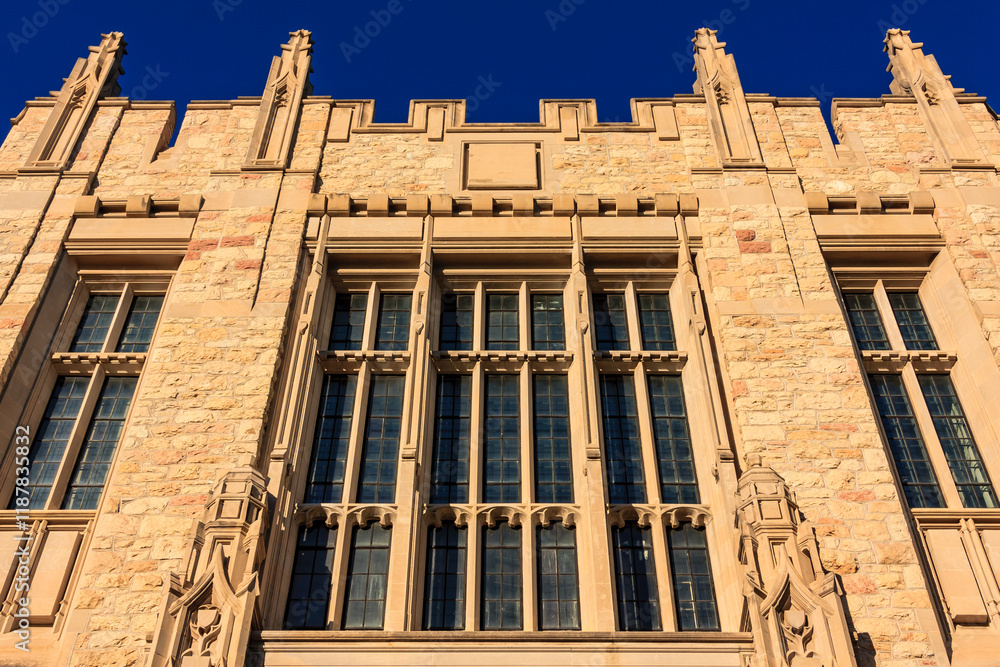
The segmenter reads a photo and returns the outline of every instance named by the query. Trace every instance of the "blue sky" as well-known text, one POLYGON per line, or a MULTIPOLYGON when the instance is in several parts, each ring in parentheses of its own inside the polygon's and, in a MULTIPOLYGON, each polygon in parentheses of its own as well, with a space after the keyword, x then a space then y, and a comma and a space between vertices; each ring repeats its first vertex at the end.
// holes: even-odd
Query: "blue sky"
POLYGON ((376 99, 376 122, 405 121, 409 99, 470 98, 470 122, 537 121, 540 98, 596 98, 601 121, 629 121, 629 99, 692 92, 690 40, 696 27, 715 27, 735 57, 746 92, 821 98, 827 115, 832 97, 875 97, 890 91, 882 40, 886 26, 910 29, 958 86, 983 95, 1000 95, 1000 81, 993 42, 1000 11, 997 1, 893 0, 844 0, 837 2, 758 0, 730 0, 637 2, 601 0, 368 0, 319 2, 248 0, 178 0, 170 3, 136 0, 4 0, 0 13, 0 62, 7 74, 0 95, 0 114, 17 115, 26 99, 57 89, 73 64, 104 31, 121 30, 129 43, 121 94, 138 98, 176 100, 181 114, 188 100, 224 99, 261 94, 270 62, 292 29, 310 29, 316 42, 313 60, 315 93, 341 99, 376 99))

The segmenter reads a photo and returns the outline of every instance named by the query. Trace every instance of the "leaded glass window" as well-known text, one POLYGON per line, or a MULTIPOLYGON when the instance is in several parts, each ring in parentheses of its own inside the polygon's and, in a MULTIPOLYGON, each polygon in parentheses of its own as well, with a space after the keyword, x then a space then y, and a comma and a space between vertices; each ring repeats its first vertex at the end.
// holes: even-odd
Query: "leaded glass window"
POLYGON ((595 344, 597 351, 614 350, 629 350, 629 341, 625 299, 625 295, 621 293, 597 293, 593 294, 595 344))
POLYGON ((522 626, 521 532, 511 527, 507 521, 496 523, 495 528, 483 527, 482 572, 481 595, 482 599, 481 616, 482 630, 520 630, 522 626))
POLYGON ((473 346, 474 294, 463 294, 447 293, 442 296, 442 308, 440 324, 440 331, 439 350, 471 350, 473 346))
POLYGON ((627 522, 621 527, 612 527, 612 543, 618 606, 619 626, 622 631, 653 631, 661 629, 658 593, 651 537, 649 528, 641 529, 636 522, 627 522))
POLYGON ((579 580, 577 565, 575 530, 566 528, 561 522, 554 522, 547 527, 537 526, 538 548, 538 578, 539 630, 580 630, 579 580))
POLYGON ((162 307, 164 296, 140 295, 135 297, 130 307, 122 334, 116 351, 123 353, 147 353, 162 307))
POLYGON ((469 490, 470 435, 471 425, 471 377, 466 375, 440 375, 438 381, 437 402, 434 429, 434 445, 431 478, 431 502, 444 504, 468 502, 469 490))
POLYGON ((667 528, 674 596, 677 609, 677 629, 681 631, 706 630, 720 630, 716 599, 711 571, 705 530, 696 528, 689 523, 683 523, 677 528, 667 528))
POLYGON ((483 501, 489 503, 515 503, 520 501, 520 466, 519 378, 515 375, 486 375, 485 388, 485 412, 483 423, 483 501))
POLYGON ((602 375, 600 379, 604 442, 606 458, 609 498, 612 504, 646 503, 645 482, 639 433, 634 383, 632 376, 616 375, 602 375))
POLYGON ((944 502, 926 447, 900 376, 883 374, 870 375, 871 386, 882 424, 909 507, 944 507, 944 502))
POLYGON ((412 296, 408 294, 382 294, 375 339, 375 350, 399 351, 406 350, 408 346, 412 296))
POLYGON ((561 294, 533 294, 531 298, 532 314, 532 336, 533 350, 565 350, 565 336, 563 306, 563 298, 561 294))
POLYGON ((698 504, 700 500, 694 464, 694 456, 685 408, 681 376, 649 375, 648 384, 654 441, 656 451, 662 503, 698 504))
POLYGON ((665 293, 647 293, 638 295, 638 302, 641 332, 644 350, 675 350, 675 343, 671 313, 669 305, 669 296, 665 293))
POLYGON ((890 346, 873 293, 845 293, 843 296, 853 333, 859 349, 864 350, 889 350, 890 346))
POLYGON ((64 498, 62 508, 91 510, 96 509, 122 433, 126 416, 136 387, 137 377, 109 377, 105 381, 64 498))
POLYGON ((519 346, 518 297, 517 293, 493 293, 487 295, 487 327, 486 348, 492 350, 517 350, 519 346))
POLYGON ((427 573, 425 587, 424 630, 460 630, 464 628, 465 610, 467 529, 460 529, 452 522, 445 522, 439 527, 429 527, 428 532, 427 573))
POLYGON ((81 320, 69 349, 70 352, 93 353, 101 352, 113 320, 120 298, 120 294, 112 295, 90 295, 81 320))
POLYGON ((919 298, 917 292, 888 292, 888 298, 905 345, 906 349, 913 350, 934 350, 939 349, 919 298))
POLYGON ((364 503, 394 503, 397 461, 401 428, 404 376, 372 376, 369 395, 368 414, 362 450, 357 502, 364 503))
POLYGON ((573 491, 570 440, 569 405, 567 379, 564 375, 540 375, 533 376, 533 393, 535 477, 535 501, 542 503, 573 503, 573 491))
POLYGON ((334 310, 334 316, 329 348, 333 350, 360 350, 363 342, 367 304, 367 293, 341 293, 336 296, 334 310))
POLYGON ((305 498, 305 503, 340 503, 342 499, 357 380, 356 376, 326 375, 321 396, 305 498))
POLYGON ((324 523, 316 523, 309 527, 303 526, 299 529, 283 628, 291 630, 326 630, 332 579, 333 560, 337 533, 337 526, 329 528, 324 523))
POLYGON ((391 527, 383 527, 377 522, 371 522, 366 527, 357 526, 353 529, 350 560, 346 582, 346 595, 343 614, 343 629, 383 629, 389 562, 391 527))

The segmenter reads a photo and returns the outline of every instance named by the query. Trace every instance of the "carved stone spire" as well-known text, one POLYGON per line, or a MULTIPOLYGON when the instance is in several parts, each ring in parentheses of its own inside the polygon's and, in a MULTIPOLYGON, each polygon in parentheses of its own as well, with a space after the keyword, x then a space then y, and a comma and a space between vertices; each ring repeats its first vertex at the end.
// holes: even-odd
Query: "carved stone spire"
POLYGON ((725 42, 717 41, 716 31, 703 28, 696 30, 693 42, 696 77, 694 92, 705 96, 708 108, 711 133, 722 158, 724 164, 763 163, 762 156, 733 56, 724 52, 725 42))
POLYGON ((889 29, 884 42, 890 61, 887 69, 894 77, 889 89, 895 94, 914 95, 919 111, 942 159, 955 166, 985 163, 985 156, 966 117, 958 104, 956 94, 964 91, 952 86, 949 76, 943 74, 933 55, 925 55, 922 50, 923 43, 911 41, 908 30, 889 29))
POLYGON ((286 167, 292 142, 300 111, 302 98, 313 91, 308 79, 313 43, 310 30, 300 30, 291 33, 289 42, 281 46, 282 54, 273 59, 259 110, 244 169, 282 169, 286 167))
POLYGON ((56 103, 46 123, 27 160, 26 168, 30 170, 60 170, 65 168, 72 156, 72 152, 98 100, 107 96, 116 96, 121 91, 116 79, 122 72, 121 61, 126 52, 122 33, 113 32, 102 36, 102 42, 97 46, 89 47, 90 56, 78 60, 58 93, 52 93, 56 98, 56 103))
POLYGON ((818 546, 811 525, 801 520, 795 500, 781 476, 771 468, 761 464, 760 455, 748 455, 748 466, 739 479, 737 516, 741 534, 740 558, 746 566, 744 622, 749 626, 741 629, 754 633, 755 654, 749 663, 757 667, 784 667, 788 665, 809 665, 817 667, 853 667, 856 663, 842 599, 843 591, 836 574, 824 572, 818 553, 818 546))
POLYGON ((258 574, 264 555, 264 536, 267 520, 265 479, 257 470, 239 468, 231 471, 216 485, 203 517, 189 543, 192 547, 184 571, 170 576, 148 665, 152 667, 238 667, 243 665, 259 595, 258 574))

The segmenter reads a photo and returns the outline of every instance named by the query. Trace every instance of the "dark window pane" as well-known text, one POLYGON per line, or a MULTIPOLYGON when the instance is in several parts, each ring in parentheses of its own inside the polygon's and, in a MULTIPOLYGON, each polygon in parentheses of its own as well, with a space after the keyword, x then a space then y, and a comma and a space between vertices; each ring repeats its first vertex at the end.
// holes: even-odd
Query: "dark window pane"
POLYGON ((680 376, 664 376, 650 375, 648 383, 654 439, 662 499, 663 503, 698 504, 700 499, 695 472, 694 458, 686 414, 682 385, 680 376))
POLYGON ((362 345, 367 305, 367 293, 357 293, 353 294, 341 293, 336 296, 333 323, 329 347, 332 350, 360 350, 362 345))
POLYGON ((425 588, 424 629, 431 630, 459 630, 464 628, 465 608, 465 582, 467 530, 457 528, 453 522, 445 522, 438 528, 430 527, 428 533, 427 574, 425 588))
POLYGON ((323 391, 321 396, 305 498, 305 503, 338 503, 342 501, 347 456, 356 388, 356 376, 329 376, 325 377, 323 391))
POLYGON ((603 375, 600 379, 605 451, 609 494, 609 501, 614 504, 646 503, 645 484, 633 378, 622 375, 603 375))
POLYGON ((653 631, 661 629, 656 578, 650 533, 649 529, 640 529, 635 522, 627 522, 622 528, 612 527, 612 544, 615 567, 616 583, 620 630, 625 631, 653 631))
POLYGON ((336 526, 329 528, 320 522, 310 527, 300 527, 299 532, 284 623, 284 629, 307 630, 321 630, 326 628, 332 578, 332 568, 337 532, 336 526))
POLYGON ((100 352, 106 339, 120 296, 121 295, 90 295, 79 325, 69 349, 70 352, 78 352, 91 353, 100 352))
POLYGON ((861 350, 888 350, 890 347, 874 297, 873 293, 845 293, 843 297, 856 343, 861 350))
POLYGON ((683 523, 677 529, 667 528, 674 595, 677 608, 678 631, 708 630, 720 630, 706 538, 704 529, 696 529, 689 523, 683 523))
MULTIPOLYGON (((40 509, 44 508, 66 449, 73 428, 80 411, 90 378, 78 377, 72 378, 61 376, 57 380, 42 420, 35 434, 29 454, 29 484, 24 488, 28 493, 28 509, 40 509)), ((26 497, 15 492, 10 501, 8 509, 15 509, 17 497, 26 497)))
POLYGON ((137 381, 135 377, 111 377, 106 380, 98 400, 91 423, 82 445, 70 483, 63 501, 62 509, 96 509, 122 433, 126 415, 133 396, 137 381))
POLYGON ((441 375, 438 379, 438 386, 434 433, 434 452, 431 475, 431 502, 443 504, 468 502, 471 417, 471 376, 441 375))
POLYGON ((520 501, 520 466, 519 378, 515 375, 487 375, 484 394, 485 414, 483 425, 483 501, 489 503, 515 503, 520 501))
POLYGON ((384 617, 388 573, 391 527, 383 527, 377 522, 373 522, 364 527, 355 527, 352 536, 351 556, 346 583, 346 595, 343 616, 343 629, 382 629, 384 617))
POLYGON ((516 293, 486 294, 487 310, 487 335, 486 348, 492 350, 517 350, 519 346, 518 297, 516 293))
POLYGON ((917 292, 889 292, 888 298, 904 341, 906 349, 917 350, 934 350, 939 349, 919 299, 917 292))
POLYGON ((870 375, 869 377, 878 411, 907 501, 911 507, 944 507, 944 502, 927 452, 900 375, 870 375))
POLYGON ((519 630, 522 626, 521 571, 521 532, 510 527, 507 522, 500 522, 493 528, 483 527, 482 574, 481 588, 482 592, 481 625, 483 630, 519 630))
POLYGON ((965 507, 984 508, 997 508, 997 499, 977 446, 949 375, 918 375, 919 382, 946 459, 965 507))
POLYGON ((447 293, 442 295, 442 305, 439 348, 443 350, 471 350, 472 346, 474 311, 474 294, 461 294, 447 293))
POLYGON ((382 294, 375 340, 375 350, 406 350, 408 346, 409 328, 412 296, 408 294, 382 294))
POLYGON ((371 377, 368 410, 368 415, 362 452, 357 498, 358 503, 393 503, 395 498, 396 468, 400 436, 404 380, 403 376, 376 376, 371 377))
POLYGON ((593 297, 594 313, 593 312, 596 351, 616 350, 629 350, 629 344, 625 299, 624 293, 594 293, 593 297))
POLYGON ((672 321, 668 295, 664 293, 638 295, 640 326, 644 350, 675 350, 675 345, 672 321))
POLYGON ((538 572, 539 628, 543 630, 564 629, 580 629, 580 615, 575 535, 575 531, 564 527, 561 522, 553 522, 548 528, 538 527, 538 572))
POLYGON ((536 294, 531 296, 532 316, 532 328, 533 350, 565 350, 565 344, 563 301, 562 294, 536 294))
POLYGON ((534 375, 533 380, 533 390, 535 481, 535 502, 546 503, 573 503, 573 495, 567 377, 562 375, 534 375))
POLYGON ((163 302, 164 296, 136 296, 131 305, 121 337, 117 347, 117 352, 130 353, 144 353, 148 351, 163 302))

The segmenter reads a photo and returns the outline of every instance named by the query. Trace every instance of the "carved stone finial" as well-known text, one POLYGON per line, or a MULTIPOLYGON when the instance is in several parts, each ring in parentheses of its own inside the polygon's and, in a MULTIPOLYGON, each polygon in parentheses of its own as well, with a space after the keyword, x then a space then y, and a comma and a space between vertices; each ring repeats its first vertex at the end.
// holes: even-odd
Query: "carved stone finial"
POLYGON ((771 667, 784 667, 788 665, 852 666, 856 663, 841 597, 843 592, 836 574, 824 572, 818 554, 818 545, 809 523, 801 520, 794 496, 781 476, 770 467, 763 464, 759 455, 747 455, 748 466, 738 481, 738 521, 741 537, 741 559, 746 567, 744 619, 758 641, 754 664, 771 667))
POLYGON ((911 41, 909 30, 889 29, 886 34, 884 51, 890 56, 887 70, 894 76, 890 88, 892 93, 902 95, 913 95, 917 101, 919 112, 926 125, 942 159, 947 162, 960 165, 985 162, 985 156, 970 124, 960 108, 956 96, 965 90, 951 86, 950 76, 944 75, 933 55, 923 53, 923 43, 911 41))
POLYGON ((289 42, 283 45, 281 55, 274 57, 266 83, 244 168, 249 169, 283 169, 287 164, 294 133, 300 112, 302 98, 313 92, 308 76, 311 71, 311 56, 313 43, 310 30, 299 30, 291 33, 289 42))
POLYGON ((694 84, 694 92, 705 96, 708 108, 711 132, 724 163, 744 164, 749 163, 761 163, 763 160, 733 56, 724 52, 725 42, 718 42, 716 35, 717 31, 702 28, 697 30, 693 39, 696 80, 694 84))
POLYGON ((26 168, 33 170, 63 170, 72 157, 73 150, 98 100, 104 97, 118 95, 121 90, 117 80, 122 71, 121 62, 126 52, 123 34, 118 31, 103 35, 99 46, 89 47, 90 56, 78 60, 56 96, 56 103, 26 162, 26 168))

